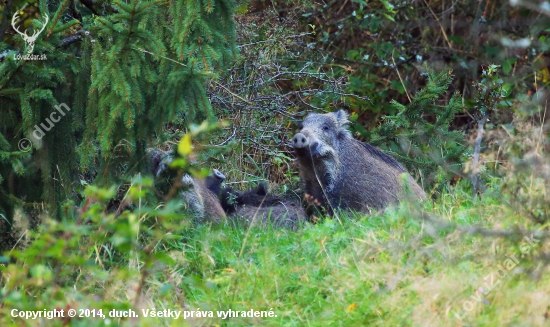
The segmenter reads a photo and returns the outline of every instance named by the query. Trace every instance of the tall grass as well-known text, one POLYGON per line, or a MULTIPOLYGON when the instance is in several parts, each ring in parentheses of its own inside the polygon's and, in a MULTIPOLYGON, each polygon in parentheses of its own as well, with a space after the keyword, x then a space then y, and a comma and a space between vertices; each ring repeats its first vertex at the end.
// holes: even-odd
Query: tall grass
MULTIPOLYGON (((257 326, 504 326, 542 326, 547 324, 550 284, 546 275, 534 280, 529 274, 537 264, 534 258, 542 243, 521 255, 517 243, 506 239, 464 234, 457 229, 461 226, 500 228, 518 225, 518 217, 504 205, 498 188, 474 203, 460 183, 453 194, 447 194, 421 208, 405 203, 374 216, 340 213, 340 220, 327 219, 298 231, 235 228, 231 225, 188 227, 172 230, 164 225, 151 226, 144 217, 121 216, 116 219, 95 211, 87 224, 50 224, 25 250, 12 252, 18 260, 2 267, 1 326, 62 326, 63 320, 27 320, 11 317, 11 309, 38 310, 60 308, 103 309, 104 318, 84 318, 64 320, 74 326, 257 326), (141 309, 213 312, 213 318, 143 318, 141 309), (276 317, 236 317, 223 319, 217 316, 217 311, 272 311, 276 317), (441 228, 416 218, 421 210, 457 227, 441 228), (499 277, 498 267, 514 254, 519 261, 505 276, 499 277), (140 317, 128 318, 108 318, 111 309, 136 311, 140 317), (141 233, 124 235, 122 228, 132 229, 133 224, 140 224, 141 233), (486 287, 497 284, 491 291, 486 287)), ((178 225, 177 215, 166 220, 178 225)))

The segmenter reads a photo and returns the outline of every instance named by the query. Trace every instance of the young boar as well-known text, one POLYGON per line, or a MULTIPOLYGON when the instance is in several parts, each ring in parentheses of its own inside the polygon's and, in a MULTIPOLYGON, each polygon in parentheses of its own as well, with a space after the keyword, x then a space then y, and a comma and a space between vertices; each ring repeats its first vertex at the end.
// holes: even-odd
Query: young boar
POLYGON ((388 205, 397 203, 405 194, 400 175, 407 174, 407 183, 412 193, 421 199, 427 198, 425 193, 401 164, 392 157, 372 146, 354 139, 346 127, 348 123, 348 116, 344 110, 333 113, 321 114, 312 113, 306 116, 301 131, 293 137, 292 142, 299 165, 300 174, 307 195, 321 205, 327 208, 330 212, 336 208, 353 210, 361 212, 384 209, 388 205))
MULTIPOLYGON (((181 192, 182 197, 189 209, 194 216, 194 223, 200 223, 208 221, 220 223, 226 219, 226 215, 218 199, 218 195, 225 176, 215 168, 212 173, 203 180, 193 178, 187 174, 182 177, 183 190, 181 192)), ((177 175, 177 171, 168 168, 173 159, 172 153, 158 150, 153 150, 148 156, 150 171, 156 179, 156 183, 162 194, 166 194, 173 185, 173 182, 177 175)))
POLYGON ((205 180, 205 184, 208 189, 217 196, 219 195, 221 190, 221 186, 223 182, 226 178, 224 174, 223 174, 218 170, 214 168, 212 174, 206 177, 205 180))
POLYGON ((305 211, 299 204, 276 195, 268 194, 266 183, 260 183, 258 187, 249 190, 244 192, 239 192, 229 188, 223 189, 221 193, 221 200, 222 206, 232 221, 245 225, 253 224, 261 226, 264 228, 271 226, 275 228, 284 228, 294 230, 298 229, 306 220, 307 216, 305 211))
POLYGON ((268 194, 268 189, 266 184, 262 182, 257 187, 244 192, 235 191, 231 188, 227 187, 221 190, 220 194, 220 198, 222 206, 228 215, 229 214, 234 213, 238 207, 246 205, 253 206, 270 206, 278 203, 284 201, 283 197, 268 194))
POLYGON ((226 215, 216 194, 209 190, 205 182, 199 179, 193 178, 187 174, 183 176, 182 181, 184 190, 180 193, 194 216, 194 220, 195 224, 207 222, 221 223, 226 220, 226 215))
POLYGON ((247 205, 241 206, 236 209, 235 213, 230 216, 231 220, 243 225, 247 226, 251 224, 265 228, 273 227, 274 228, 282 228, 292 230, 298 230, 306 222, 307 216, 305 210, 297 203, 290 201, 284 201, 268 206, 259 206, 247 205))

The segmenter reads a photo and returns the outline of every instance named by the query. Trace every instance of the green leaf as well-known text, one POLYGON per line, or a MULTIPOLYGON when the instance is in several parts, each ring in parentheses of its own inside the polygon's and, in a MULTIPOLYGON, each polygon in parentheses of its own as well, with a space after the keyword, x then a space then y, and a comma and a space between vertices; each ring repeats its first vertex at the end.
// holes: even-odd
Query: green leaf
POLYGON ((175 264, 175 262, 170 256, 165 253, 161 252, 158 252, 154 254, 155 259, 164 264, 171 266, 175 264))
POLYGON ((399 81, 392 81, 390 85, 391 88, 395 88, 400 94, 404 94, 405 92, 405 91, 401 82, 399 81))
POLYGON ((160 295, 168 295, 172 289, 172 288, 171 284, 167 283, 165 283, 160 289, 159 291, 160 295))
POLYGON ((504 83, 506 84, 502 85, 501 91, 501 95, 502 97, 506 97, 510 95, 512 90, 512 84, 508 83, 504 83))
POLYGON ((448 37, 449 40, 458 44, 464 44, 464 42, 462 38, 455 36, 451 36, 453 35, 449 36, 448 37))
POLYGON ((383 14, 384 17, 393 22, 395 22, 395 19, 391 16, 387 14, 383 14))
POLYGON ((509 58, 503 61, 502 62, 502 67, 503 71, 505 74, 509 74, 512 69, 513 64, 516 62, 516 58, 509 58))
POLYGON ((359 54, 360 53, 356 50, 350 50, 346 53, 346 57, 351 60, 352 60, 356 59, 359 54))
POLYGON ((33 266, 30 270, 31 276, 35 278, 50 280, 52 276, 52 272, 47 266, 39 264, 35 266, 33 266))

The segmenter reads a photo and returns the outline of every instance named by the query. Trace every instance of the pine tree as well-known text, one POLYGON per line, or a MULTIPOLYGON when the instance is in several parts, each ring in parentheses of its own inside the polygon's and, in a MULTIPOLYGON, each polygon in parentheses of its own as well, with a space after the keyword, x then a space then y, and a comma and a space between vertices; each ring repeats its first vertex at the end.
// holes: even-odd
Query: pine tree
POLYGON ((447 171, 458 173, 461 160, 468 148, 464 140, 463 132, 450 129, 452 121, 456 113, 462 110, 459 95, 455 93, 446 105, 441 105, 436 102, 447 90, 452 80, 451 71, 446 71, 436 74, 429 70, 427 85, 415 95, 410 103, 405 106, 393 100, 391 104, 396 110, 396 114, 392 116, 386 116, 383 123, 373 131, 369 143, 384 147, 410 170, 420 169, 426 176, 434 174, 440 167, 447 171))
MULTIPOLYGON (((35 29, 41 28, 46 14, 50 18, 44 32, 38 35, 33 53, 46 55, 48 60, 19 60, 14 57, 27 51, 26 44, 20 36, 5 39, 0 46, 0 215, 11 216, 14 206, 45 200, 54 212, 62 203, 75 199, 74 190, 78 185, 78 174, 85 170, 97 172, 98 182, 110 183, 144 168, 146 149, 152 145, 166 123, 181 117, 188 123, 215 119, 215 114, 206 95, 205 84, 230 62, 236 55, 233 14, 236 7, 233 0, 142 0, 103 2, 102 8, 94 9, 101 17, 75 7, 70 0, 43 1, 38 2, 39 18, 29 17, 35 29), (6 175, 15 180, 10 183, 20 184, 24 188, 35 187, 24 183, 41 181, 41 195, 36 199, 23 198, 8 183, 6 175), (48 119, 60 104, 66 105, 65 115, 49 129, 48 119), (32 140, 32 152, 16 151, 18 141, 24 138, 32 140), (37 126, 44 131, 42 138, 32 137, 37 126)), ((23 26, 22 20, 16 23, 23 26)))

